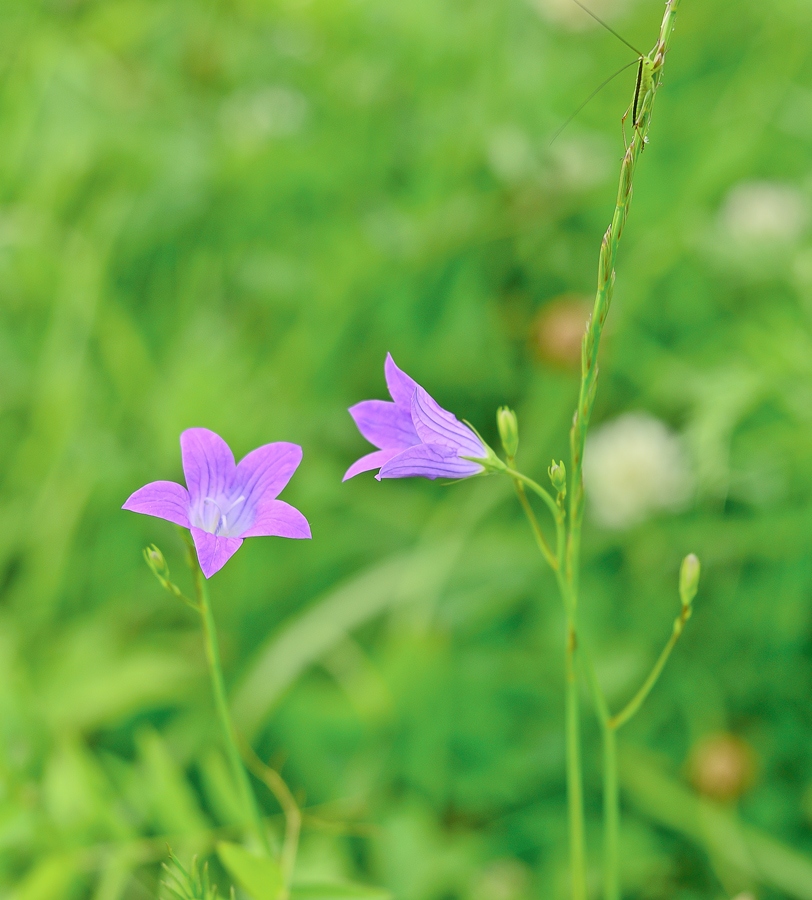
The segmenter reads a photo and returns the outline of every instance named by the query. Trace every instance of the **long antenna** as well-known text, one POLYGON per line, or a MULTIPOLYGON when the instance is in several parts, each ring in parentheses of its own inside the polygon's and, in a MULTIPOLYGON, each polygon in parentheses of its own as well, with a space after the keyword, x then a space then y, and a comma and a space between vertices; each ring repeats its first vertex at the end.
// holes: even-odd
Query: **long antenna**
POLYGON ((578 0, 573 0, 579 7, 632 50, 640 57, 646 56, 632 45, 616 31, 578 0))
POLYGON ((550 141, 551 146, 561 133, 587 104, 607 85, 616 77, 631 66, 638 65, 639 61, 635 60, 626 64, 606 79, 594 90, 590 94, 564 122, 556 131, 553 135, 550 141))

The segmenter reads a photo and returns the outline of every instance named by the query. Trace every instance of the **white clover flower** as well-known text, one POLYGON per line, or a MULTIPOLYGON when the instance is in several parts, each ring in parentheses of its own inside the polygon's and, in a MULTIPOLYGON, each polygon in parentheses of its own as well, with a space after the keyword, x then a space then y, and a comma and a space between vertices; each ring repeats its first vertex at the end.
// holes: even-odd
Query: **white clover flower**
POLYGON ((689 499, 693 489, 693 477, 680 440, 663 422, 645 413, 627 413, 597 429, 588 439, 584 459, 584 474, 587 492, 594 518, 606 528, 623 529, 639 523, 657 512, 679 510, 689 499))
POLYGON ((244 148, 262 144, 270 139, 288 137, 297 134, 304 126, 308 113, 308 101, 299 91, 282 85, 271 85, 254 92, 241 91, 225 102, 222 112, 222 124, 228 138, 234 143, 244 148))
POLYGON ((803 231, 808 219, 808 208, 806 200, 802 193, 792 186, 773 181, 751 181, 740 183, 732 188, 723 202, 719 215, 719 224, 724 234, 735 243, 748 245, 760 242, 783 243, 795 241, 803 231))

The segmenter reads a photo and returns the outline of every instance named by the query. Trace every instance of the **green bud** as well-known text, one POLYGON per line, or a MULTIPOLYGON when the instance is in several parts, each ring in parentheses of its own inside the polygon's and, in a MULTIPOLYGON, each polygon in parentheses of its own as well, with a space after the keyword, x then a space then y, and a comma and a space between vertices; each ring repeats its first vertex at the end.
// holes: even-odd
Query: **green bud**
POLYGON ((557 463, 553 460, 548 470, 548 474, 551 482, 557 493, 562 494, 566 494, 566 469, 563 460, 557 463))
POLYGON ((698 557, 692 553, 686 556, 682 562, 679 577, 679 590, 681 601, 684 607, 690 606, 698 590, 701 566, 698 557))
POLYGON ((497 410, 497 425, 503 448, 507 457, 512 460, 517 452, 519 440, 518 429, 518 422, 517 417, 514 411, 504 405, 497 410))
POLYGON ((144 549, 144 555, 146 562, 153 571, 164 573, 167 569, 167 564, 163 555, 159 548, 154 544, 144 549))

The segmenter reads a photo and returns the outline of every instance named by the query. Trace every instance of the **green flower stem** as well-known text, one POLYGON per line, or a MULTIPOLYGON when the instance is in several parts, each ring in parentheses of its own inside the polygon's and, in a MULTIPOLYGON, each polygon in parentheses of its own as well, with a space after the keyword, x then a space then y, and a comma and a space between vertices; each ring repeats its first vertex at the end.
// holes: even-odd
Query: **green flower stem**
POLYGON ((616 715, 611 717, 608 722, 609 727, 615 730, 619 728, 631 719, 637 712, 658 680, 669 657, 683 631, 684 626, 691 614, 691 606, 683 605, 679 616, 675 619, 671 635, 650 673, 639 690, 624 708, 616 715))
POLYGON ((582 776, 580 742, 580 721, 576 658, 577 646, 577 631, 574 618, 568 617, 565 672, 566 682, 565 704, 566 708, 566 762, 569 834, 572 896, 573 900, 586 900, 587 894, 586 869, 586 846, 584 824, 582 776))
POLYGON ((230 715, 222 672, 215 624, 209 599, 206 581, 194 555, 190 552, 190 564, 192 568, 196 593, 204 632, 204 642, 216 708, 221 723, 227 753, 233 776, 242 796, 243 806, 250 814, 254 830, 262 848, 270 856, 270 847, 267 834, 262 821, 255 797, 239 752, 236 732, 230 715))
POLYGON ((566 770, 570 856, 573 900, 586 900, 587 893, 586 872, 586 857, 580 736, 580 719, 577 671, 577 629, 570 586, 562 574, 566 535, 565 510, 539 484, 508 466, 505 471, 513 479, 519 499, 543 556, 555 573, 567 617, 565 664, 565 706, 566 770), (539 525, 525 492, 525 484, 545 501, 554 518, 556 526, 556 553, 552 553, 539 525))
POLYGON ((604 895, 605 900, 620 900, 619 865, 619 800, 616 729, 607 722, 602 722, 603 775, 603 805, 604 827, 603 843, 604 863, 603 867, 604 895))
POLYGON ((616 736, 618 729, 628 722, 639 710, 659 678, 692 612, 690 604, 682 604, 680 615, 674 621, 671 635, 651 671, 636 694, 620 712, 613 716, 610 712, 595 672, 590 655, 582 642, 580 648, 580 660, 582 669, 587 681, 601 727, 603 752, 604 830, 604 900, 620 900, 619 867, 619 830, 620 820, 616 736))
POLYGON ((533 480, 507 465, 504 470, 510 477, 528 487, 543 500, 548 507, 556 521, 561 517, 562 512, 558 506, 550 493, 533 480))
POLYGON ((302 813, 291 791, 279 772, 263 763, 247 743, 241 742, 245 764, 256 777, 263 781, 273 794, 282 809, 285 820, 285 831, 281 855, 281 863, 284 891, 276 900, 288 900, 297 856, 302 820, 302 813))
POLYGON ((558 571, 558 560, 556 555, 554 555, 542 531, 528 499, 522 481, 514 477, 513 480, 517 495, 533 532, 540 551, 547 562, 554 571, 558 571))

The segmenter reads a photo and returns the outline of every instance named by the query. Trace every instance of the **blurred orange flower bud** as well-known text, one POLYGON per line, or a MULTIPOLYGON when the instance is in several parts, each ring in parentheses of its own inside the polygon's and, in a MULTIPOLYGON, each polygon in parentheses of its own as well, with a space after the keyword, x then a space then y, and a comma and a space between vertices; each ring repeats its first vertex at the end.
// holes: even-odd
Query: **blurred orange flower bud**
POLYGON ((530 341, 534 354, 542 361, 561 368, 571 369, 579 367, 581 354, 581 344, 591 310, 591 301, 580 295, 565 294, 545 304, 535 317, 531 326, 530 341))
POLYGON ((734 734, 720 733, 705 737, 694 746, 689 757, 688 770, 691 781, 700 793, 715 800, 728 802, 736 799, 746 792, 755 779, 756 769, 756 760, 754 751, 744 740, 734 734))

